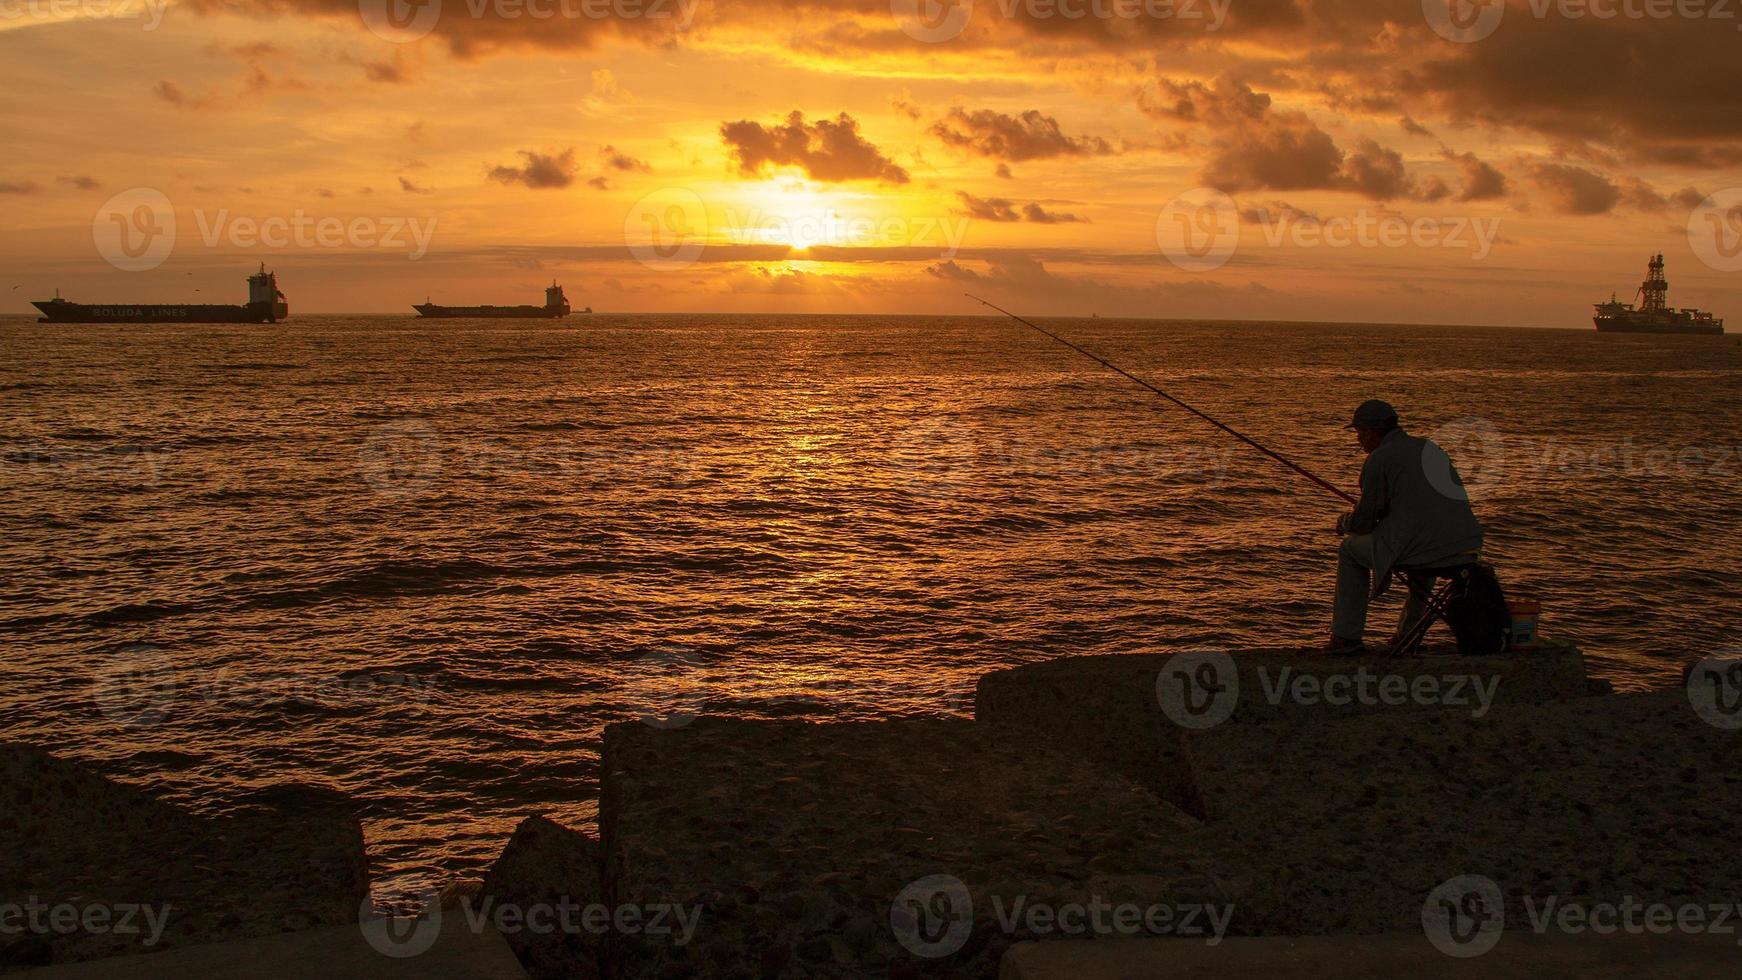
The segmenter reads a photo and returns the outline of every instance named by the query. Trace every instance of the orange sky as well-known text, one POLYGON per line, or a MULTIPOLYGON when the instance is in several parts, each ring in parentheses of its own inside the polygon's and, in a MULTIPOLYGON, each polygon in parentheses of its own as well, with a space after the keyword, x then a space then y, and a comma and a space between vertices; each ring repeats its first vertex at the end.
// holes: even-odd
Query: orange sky
POLYGON ((634 311, 969 312, 964 289, 1033 313, 1590 326, 1590 303, 1636 287, 1649 252, 1667 253, 1672 303, 1742 318, 1742 13, 1687 1, 1659 17, 1638 0, 1595 0, 1614 17, 1580 16, 1576 0, 1446 9, 1443 0, 958 0, 948 7, 931 0, 420 0, 0 0, 0 110, 8 152, 0 157, 0 261, 10 314, 59 288, 77 300, 241 302, 243 276, 262 260, 277 271, 294 313, 407 311, 412 302, 538 302, 548 280, 562 279, 575 306, 634 311))

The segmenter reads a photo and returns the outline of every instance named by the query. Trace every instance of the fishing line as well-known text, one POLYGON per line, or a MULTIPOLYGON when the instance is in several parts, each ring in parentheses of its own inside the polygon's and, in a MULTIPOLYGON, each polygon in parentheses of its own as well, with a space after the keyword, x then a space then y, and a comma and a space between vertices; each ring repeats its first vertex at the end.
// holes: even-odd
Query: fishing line
POLYGON ((1280 453, 1262 444, 1229 425, 1191 405, 1144 379, 1067 339, 971 293, 964 295, 1034 330, 1113 371, 1234 437, 1351 504, 1358 502, 1354 496, 1280 453))

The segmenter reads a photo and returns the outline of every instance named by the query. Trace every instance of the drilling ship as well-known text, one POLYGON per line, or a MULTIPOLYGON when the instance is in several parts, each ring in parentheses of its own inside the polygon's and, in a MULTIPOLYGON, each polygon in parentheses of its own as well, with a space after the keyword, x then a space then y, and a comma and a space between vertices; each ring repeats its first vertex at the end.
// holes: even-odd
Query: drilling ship
MULTIPOLYGON (((545 302, 543 306, 522 305, 512 306, 497 306, 489 305, 466 307, 451 307, 434 304, 428 301, 413 306, 420 316, 426 318, 560 318, 570 315, 571 309, 562 287, 553 280, 552 286, 545 288, 545 302)), ((590 306, 581 313, 592 313, 590 306)))
POLYGON ((42 314, 38 323, 274 323, 288 318, 288 306, 283 293, 278 290, 275 274, 267 271, 262 263, 257 273, 248 277, 249 301, 244 305, 186 304, 80 304, 63 299, 57 290, 54 299, 32 303, 42 314))
POLYGON ((1636 296, 1642 300, 1637 309, 1633 304, 1620 302, 1613 293, 1609 302, 1596 304, 1594 321, 1597 331, 1672 334, 1724 334, 1722 319, 1715 318, 1711 313, 1694 309, 1677 310, 1669 307, 1666 301, 1668 285, 1664 275, 1664 256, 1658 253, 1650 259, 1647 278, 1640 287, 1636 296))

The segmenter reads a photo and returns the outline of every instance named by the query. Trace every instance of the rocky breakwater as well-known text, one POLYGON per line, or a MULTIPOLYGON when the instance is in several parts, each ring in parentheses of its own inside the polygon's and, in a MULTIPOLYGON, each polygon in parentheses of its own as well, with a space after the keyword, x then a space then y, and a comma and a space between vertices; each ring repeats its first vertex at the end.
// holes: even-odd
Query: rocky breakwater
POLYGON ((362 831, 344 795, 316 787, 286 785, 261 789, 237 813, 207 818, 163 802, 140 788, 108 780, 87 766, 26 745, 0 744, 0 927, 0 970, 121 956, 343 923, 355 924, 369 889, 362 831))

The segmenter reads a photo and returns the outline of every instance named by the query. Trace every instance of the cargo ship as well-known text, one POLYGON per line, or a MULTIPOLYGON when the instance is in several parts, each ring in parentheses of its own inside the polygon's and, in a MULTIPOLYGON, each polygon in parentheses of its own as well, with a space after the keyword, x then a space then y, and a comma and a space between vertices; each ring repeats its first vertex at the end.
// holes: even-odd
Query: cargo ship
POLYGON ((1596 304, 1594 321, 1597 331, 1672 334, 1724 334, 1722 319, 1715 318, 1713 314, 1695 309, 1676 310, 1667 306, 1668 283, 1664 275, 1664 256, 1658 253, 1649 260, 1648 275, 1636 295, 1642 301, 1636 309, 1633 304, 1620 302, 1613 293, 1609 302, 1596 304))
POLYGON ((85 304, 72 302, 61 297, 57 289, 54 299, 31 303, 43 314, 38 321, 44 323, 274 323, 288 318, 288 307, 283 293, 278 290, 275 274, 267 271, 262 263, 257 273, 248 277, 249 301, 244 305, 186 304, 85 304))
MULTIPOLYGON (((545 302, 543 306, 522 305, 512 306, 497 306, 489 305, 465 307, 442 306, 428 301, 412 306, 422 318, 558 318, 568 316, 572 311, 562 287, 553 280, 552 286, 545 288, 545 302)), ((590 306, 579 312, 592 313, 590 306)))

